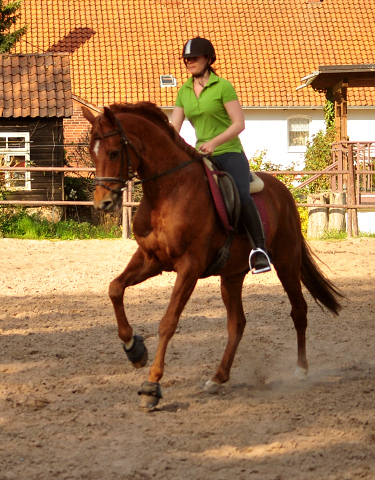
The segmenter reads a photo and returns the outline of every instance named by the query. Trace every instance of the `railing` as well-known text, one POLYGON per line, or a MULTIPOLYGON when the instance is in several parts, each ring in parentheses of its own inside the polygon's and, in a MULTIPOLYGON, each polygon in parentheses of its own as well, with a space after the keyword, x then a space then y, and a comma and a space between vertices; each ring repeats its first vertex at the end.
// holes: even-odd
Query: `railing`
POLYGON ((332 157, 333 163, 337 163, 337 169, 336 174, 331 177, 331 190, 337 192, 346 192, 347 198, 347 228, 348 236, 358 235, 358 225, 357 208, 368 208, 369 204, 365 205, 362 200, 371 200, 375 201, 375 188, 374 181, 375 169, 374 165, 375 159, 375 142, 371 141, 363 141, 357 142, 345 141, 335 142, 332 146, 332 157))
MULTIPOLYGON (((0 205, 13 205, 36 206, 92 206, 94 202, 90 201, 58 200, 0 200, 0 205)), ((132 191, 132 186, 130 181, 128 187, 128 188, 123 191, 123 201, 122 220, 123 230, 122 234, 123 238, 129 238, 131 234, 131 206, 139 206, 139 202, 133 202, 131 193, 132 191)), ((95 168, 89 167, 31 167, 10 167, 0 166, 0 171, 27 172, 27 171, 56 172, 70 173, 81 172, 91 173, 95 172, 95 168)))
MULTIPOLYGON (((347 230, 349 236, 358 235, 357 209, 368 209, 369 205, 360 201, 365 193, 372 193, 375 202, 375 185, 373 177, 375 173, 374 163, 375 155, 375 142, 336 142, 332 147, 333 164, 321 171, 267 171, 266 173, 273 175, 303 176, 310 175, 312 177, 295 188, 301 188, 322 175, 331 175, 331 189, 336 192, 347 191, 347 204, 325 204, 295 203, 301 207, 326 208, 342 208, 347 209, 348 215, 347 230)), ((0 205, 17 205, 44 206, 48 205, 65 206, 73 205, 82 206, 91 206, 93 201, 84 201, 64 200, 58 201, 52 200, 48 201, 28 200, 0 200, 0 205)), ((138 206, 139 202, 132 202, 132 186, 130 181, 128 187, 123 193, 123 210, 122 214, 123 232, 123 238, 129 238, 131 233, 131 207, 138 206)), ((1 166, 0 171, 16 171, 20 172, 31 171, 56 172, 70 173, 81 172, 94 173, 96 168, 88 167, 11 167, 1 166)))

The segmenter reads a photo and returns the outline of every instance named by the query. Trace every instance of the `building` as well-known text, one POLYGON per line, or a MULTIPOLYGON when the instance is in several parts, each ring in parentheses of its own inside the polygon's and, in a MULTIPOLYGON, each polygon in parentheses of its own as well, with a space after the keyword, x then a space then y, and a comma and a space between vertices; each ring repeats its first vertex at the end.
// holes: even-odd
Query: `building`
MULTIPOLYGON (((0 156, 5 166, 16 167, 34 166, 39 167, 47 166, 62 167, 64 160, 64 149, 63 120, 70 117, 73 112, 69 63, 69 55, 65 53, 42 53, 38 54, 0 54, 0 156)), ((63 175, 59 172, 26 172, 8 171, 2 173, 8 191, 7 200, 62 200, 64 196, 63 189, 63 175)))

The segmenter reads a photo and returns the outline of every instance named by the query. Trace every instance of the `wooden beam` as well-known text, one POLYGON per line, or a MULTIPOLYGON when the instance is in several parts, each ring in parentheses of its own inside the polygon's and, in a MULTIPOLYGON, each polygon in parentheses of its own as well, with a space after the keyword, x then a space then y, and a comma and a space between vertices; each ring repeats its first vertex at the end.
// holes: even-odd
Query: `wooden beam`
POLYGON ((333 87, 335 91, 334 92, 335 115, 336 141, 347 141, 347 97, 348 79, 344 78, 333 87))
POLYGON ((343 80, 341 80, 335 84, 332 88, 332 92, 333 94, 336 93, 336 92, 341 90, 343 82, 343 80))

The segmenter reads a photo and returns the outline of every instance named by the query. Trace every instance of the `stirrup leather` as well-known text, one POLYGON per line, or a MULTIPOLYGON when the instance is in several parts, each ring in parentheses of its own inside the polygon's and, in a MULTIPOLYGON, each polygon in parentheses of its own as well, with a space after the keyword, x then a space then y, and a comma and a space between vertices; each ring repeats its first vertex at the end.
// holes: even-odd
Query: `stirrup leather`
POLYGON ((249 266, 252 273, 255 274, 271 271, 271 262, 269 257, 265 251, 260 248, 256 248, 251 251, 249 258, 249 266), (256 268, 256 266, 252 267, 251 261, 254 254, 255 255, 259 253, 261 253, 266 259, 268 263, 269 264, 264 267, 260 268, 256 268))

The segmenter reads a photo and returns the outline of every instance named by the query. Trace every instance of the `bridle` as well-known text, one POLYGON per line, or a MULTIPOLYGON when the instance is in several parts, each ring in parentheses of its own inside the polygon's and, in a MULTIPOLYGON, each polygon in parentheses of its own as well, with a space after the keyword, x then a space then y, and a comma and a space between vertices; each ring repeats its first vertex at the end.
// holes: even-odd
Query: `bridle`
POLYGON ((120 152, 121 156, 120 173, 119 177, 96 177, 94 181, 96 186, 100 186, 118 195, 120 195, 126 188, 128 181, 139 177, 134 173, 130 157, 130 146, 140 161, 142 161, 142 157, 141 155, 127 136, 120 122, 116 116, 115 119, 118 129, 100 135, 96 135, 94 138, 98 140, 116 135, 120 135, 121 140, 121 148, 120 152), (128 175, 127 181, 123 177, 123 173, 125 162, 127 159, 128 175), (116 189, 110 187, 105 183, 116 183, 120 185, 120 188, 116 189))
POLYGON ((130 146, 140 161, 141 163, 143 159, 141 155, 127 136, 120 122, 116 116, 115 119, 118 129, 99 135, 95 135, 94 138, 98 140, 116 135, 120 135, 121 139, 121 158, 120 173, 119 177, 96 177, 93 183, 97 186, 100 186, 120 196, 127 187, 127 183, 137 177, 138 181, 134 182, 134 185, 142 184, 151 180, 155 180, 161 177, 172 173, 196 161, 201 160, 207 155, 203 154, 181 164, 169 170, 145 179, 139 179, 138 175, 133 170, 130 157, 130 146), (125 162, 127 160, 128 173, 126 181, 123 177, 123 173, 125 162), (116 183, 120 185, 120 188, 116 189, 110 187, 105 183, 116 183))

